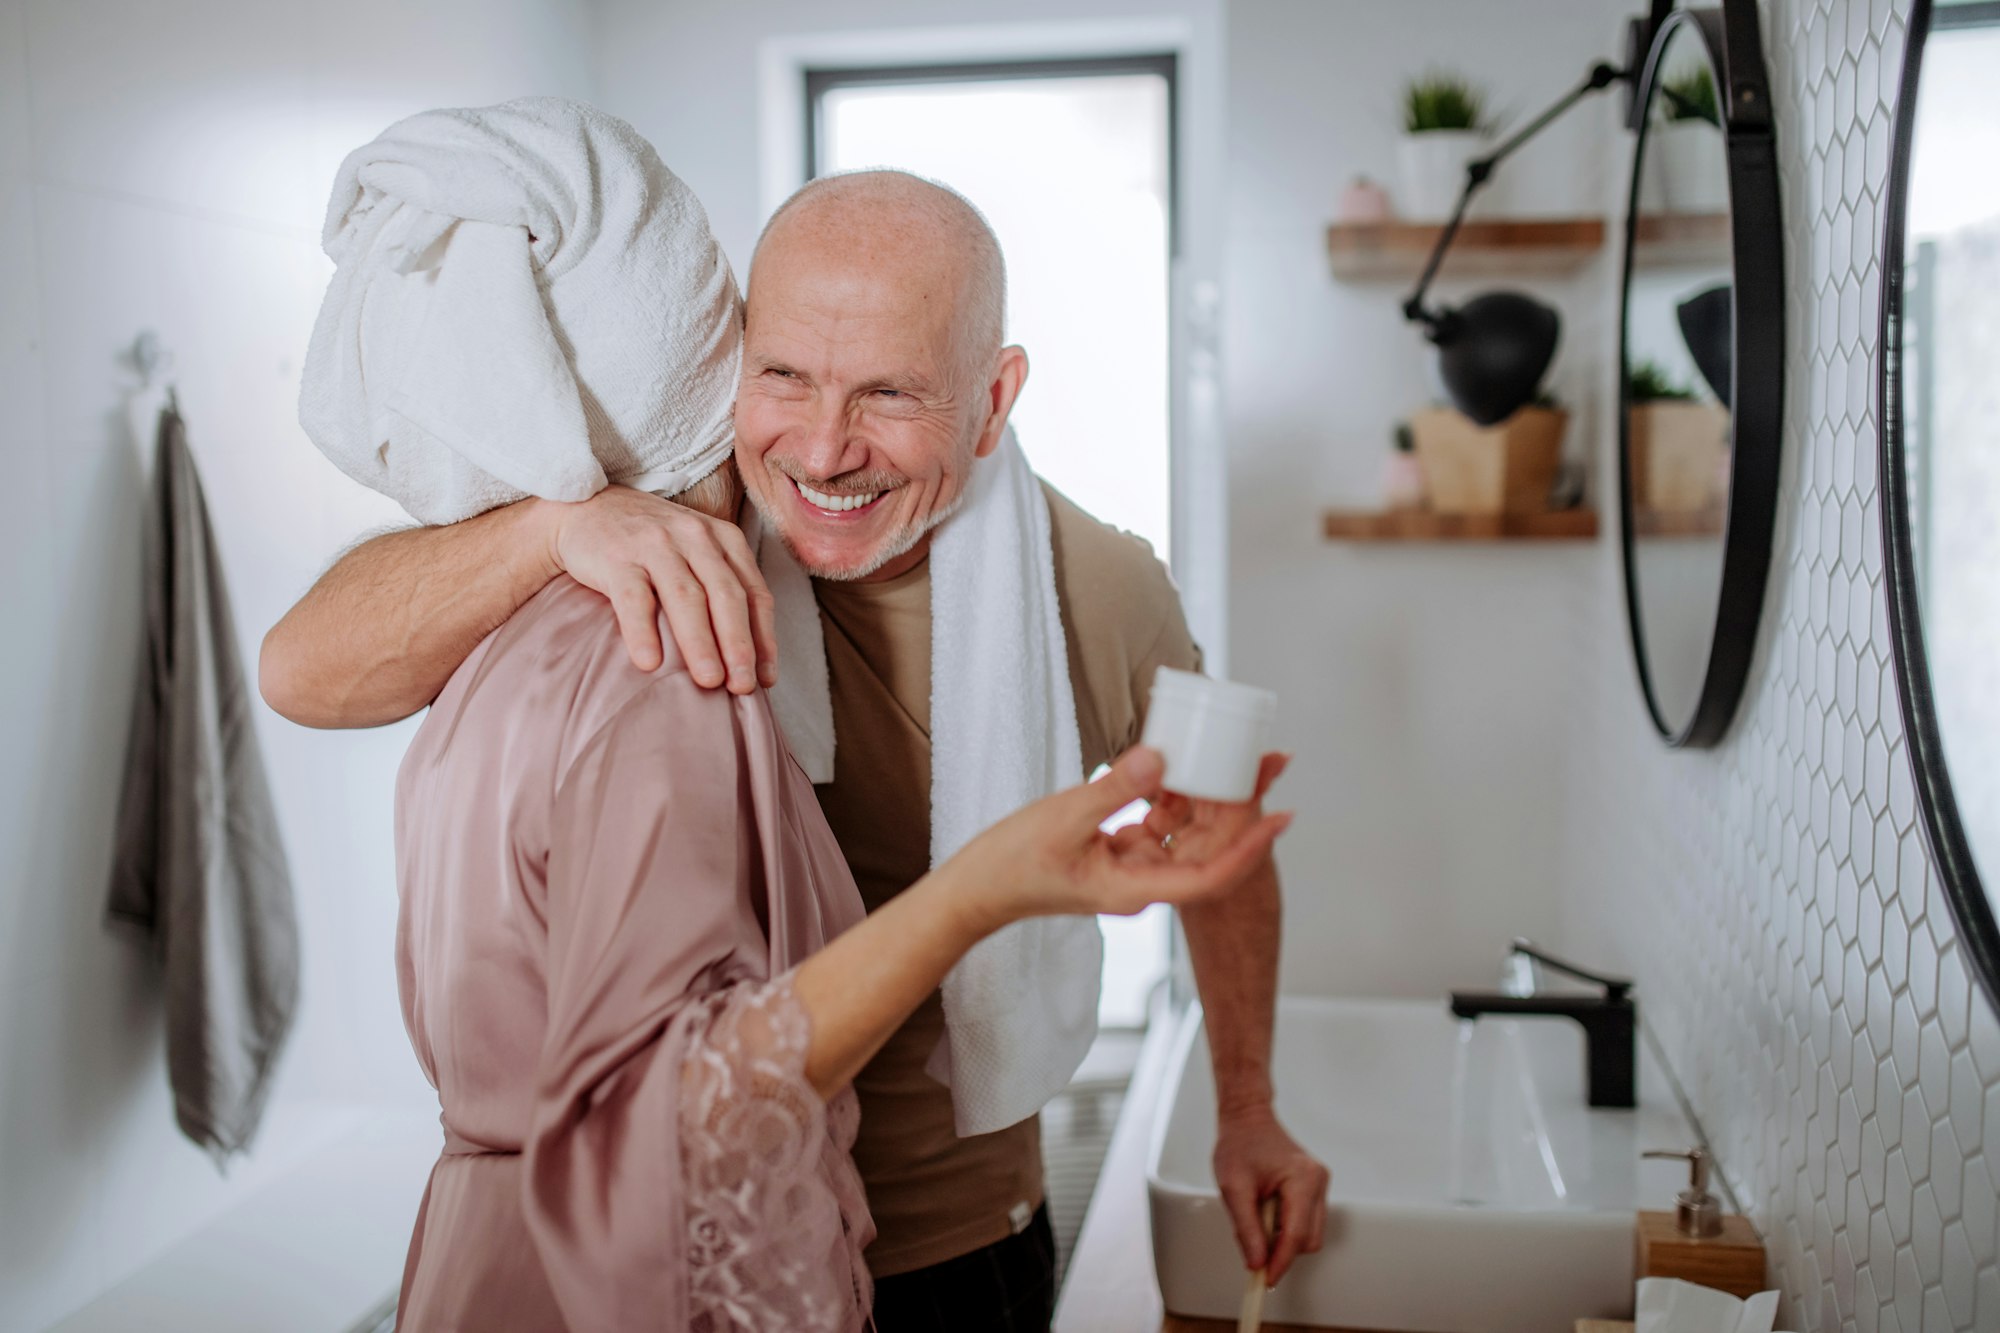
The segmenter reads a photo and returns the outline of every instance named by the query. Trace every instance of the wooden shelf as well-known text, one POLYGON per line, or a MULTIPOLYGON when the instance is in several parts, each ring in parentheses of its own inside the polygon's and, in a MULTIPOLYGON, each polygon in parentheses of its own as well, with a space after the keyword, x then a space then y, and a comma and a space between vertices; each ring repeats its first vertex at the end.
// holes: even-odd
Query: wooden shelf
POLYGON ((1695 511, 1665 511, 1649 509, 1636 509, 1633 513, 1633 531, 1636 536, 1661 537, 1691 537, 1722 536, 1725 526, 1725 514, 1721 507, 1695 511))
POLYGON ((1731 258, 1731 220, 1728 212, 1709 214, 1679 214, 1669 213, 1639 216, 1636 224, 1634 238, 1634 264, 1640 267, 1658 267, 1727 264, 1731 258))
MULTIPOLYGON (((1601 219, 1479 219, 1464 223, 1446 259, 1443 272, 1463 276, 1507 274, 1560 275, 1575 271, 1605 246, 1606 229, 1601 219)), ((1435 244, 1440 224, 1408 222, 1332 224, 1326 234, 1332 274, 1341 281, 1416 277, 1435 244)), ((1635 265, 1644 268, 1725 264, 1731 257, 1731 218, 1727 212, 1708 214, 1658 214, 1639 217, 1635 231, 1635 265)))
MULTIPOLYGON (((1573 272, 1604 247, 1605 224, 1593 218, 1469 220, 1462 225, 1441 270, 1452 275, 1533 274, 1552 275, 1573 272)), ((1334 277, 1345 280, 1414 277, 1419 274, 1437 239, 1441 224, 1406 222, 1334 224, 1327 231, 1327 248, 1334 277)))
POLYGON ((1585 507, 1537 513, 1480 515, 1451 515, 1416 509, 1381 511, 1328 510, 1323 514, 1323 536, 1329 540, 1367 542, 1463 542, 1585 540, 1596 538, 1599 525, 1596 511, 1585 507))

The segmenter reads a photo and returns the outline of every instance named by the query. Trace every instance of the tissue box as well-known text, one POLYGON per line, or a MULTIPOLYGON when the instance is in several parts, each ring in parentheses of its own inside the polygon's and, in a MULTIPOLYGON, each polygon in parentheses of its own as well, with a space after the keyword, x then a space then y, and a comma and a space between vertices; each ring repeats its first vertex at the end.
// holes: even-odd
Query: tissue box
POLYGON ((1744 1300, 1702 1285, 1671 1278, 1648 1278, 1639 1280, 1636 1290, 1635 1333, 1771 1333, 1780 1296, 1776 1290, 1767 1290, 1744 1300))

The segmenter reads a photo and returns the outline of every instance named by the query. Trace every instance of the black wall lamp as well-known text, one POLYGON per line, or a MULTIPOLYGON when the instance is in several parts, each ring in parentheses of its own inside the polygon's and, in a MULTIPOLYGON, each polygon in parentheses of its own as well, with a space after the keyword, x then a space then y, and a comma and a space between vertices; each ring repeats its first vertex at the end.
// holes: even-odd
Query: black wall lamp
POLYGON ((1455 407, 1481 426, 1494 425, 1534 399, 1552 360, 1560 337, 1561 319, 1554 308, 1521 292, 1501 291, 1479 295, 1459 307, 1426 307, 1425 298, 1472 200, 1499 164, 1585 97, 1621 82, 1628 88, 1627 126, 1636 129, 1646 110, 1631 96, 1654 38, 1672 8, 1672 0, 1654 0, 1650 14, 1629 23, 1625 66, 1597 62, 1583 81, 1487 155, 1468 164, 1465 182, 1453 212, 1441 231, 1416 285, 1401 307, 1406 319, 1423 327, 1426 337, 1438 348, 1440 375, 1455 407))

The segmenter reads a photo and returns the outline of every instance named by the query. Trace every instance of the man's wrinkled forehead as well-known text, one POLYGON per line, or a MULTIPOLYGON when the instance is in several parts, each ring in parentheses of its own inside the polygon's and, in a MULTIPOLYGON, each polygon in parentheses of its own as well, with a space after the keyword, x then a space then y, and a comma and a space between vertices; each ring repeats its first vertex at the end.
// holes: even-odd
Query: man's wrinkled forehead
POLYGON ((774 237, 758 252, 746 300, 746 332, 753 351, 771 343, 802 340, 862 342, 939 353, 953 344, 963 286, 962 273, 944 257, 891 251, 878 246, 829 244, 819 237, 774 237))

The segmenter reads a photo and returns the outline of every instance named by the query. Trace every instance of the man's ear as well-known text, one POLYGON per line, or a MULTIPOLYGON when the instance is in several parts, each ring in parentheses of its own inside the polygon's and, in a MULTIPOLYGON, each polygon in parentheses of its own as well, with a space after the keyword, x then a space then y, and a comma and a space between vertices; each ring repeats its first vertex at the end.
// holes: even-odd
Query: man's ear
POLYGON ((982 458, 989 456, 996 449, 1014 404, 1024 385, 1029 369, 1027 354, 1022 347, 1011 345, 1001 348, 994 376, 988 390, 988 413, 975 447, 975 457, 982 458))

